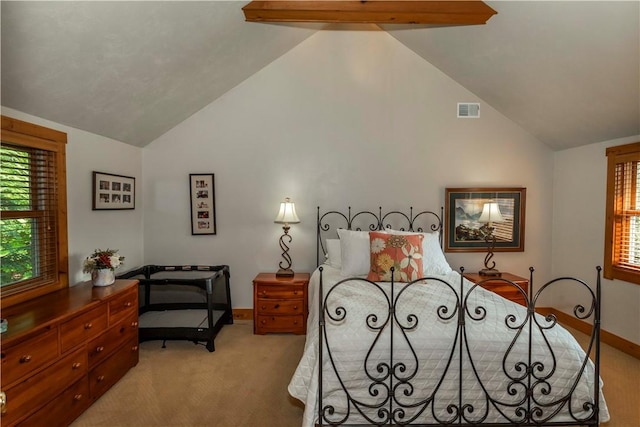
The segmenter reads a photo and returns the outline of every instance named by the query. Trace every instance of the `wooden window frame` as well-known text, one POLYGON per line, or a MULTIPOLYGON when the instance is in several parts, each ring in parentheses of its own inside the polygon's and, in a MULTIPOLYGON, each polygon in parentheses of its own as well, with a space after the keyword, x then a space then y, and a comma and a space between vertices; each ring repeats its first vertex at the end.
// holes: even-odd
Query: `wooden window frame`
POLYGON ((10 306, 69 286, 68 248, 67 207, 66 172, 66 149, 67 137, 66 133, 1 115, 2 141, 12 145, 51 151, 56 153, 57 189, 57 274, 53 281, 24 280, 24 283, 8 292, 3 292, 0 296, 0 302, 3 309, 10 306))
POLYGON ((607 184, 606 207, 605 242, 605 250, 603 276, 608 279, 617 279, 636 284, 640 284, 640 267, 636 269, 623 266, 618 263, 618 254, 620 250, 618 239, 622 233, 616 233, 616 193, 615 189, 616 175, 616 165, 622 163, 630 161, 636 161, 640 162, 640 142, 628 144, 619 146, 611 147, 606 150, 607 162, 607 184))

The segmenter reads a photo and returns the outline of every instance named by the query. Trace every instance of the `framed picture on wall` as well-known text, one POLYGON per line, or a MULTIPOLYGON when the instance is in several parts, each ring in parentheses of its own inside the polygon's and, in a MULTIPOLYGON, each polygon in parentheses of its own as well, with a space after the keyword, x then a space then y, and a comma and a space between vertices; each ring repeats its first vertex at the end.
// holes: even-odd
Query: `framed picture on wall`
POLYGON ((94 171, 92 174, 92 182, 93 186, 92 193, 92 210, 116 210, 135 209, 135 178, 125 176, 94 171))
POLYGON ((487 250, 487 242, 485 238, 488 233, 493 233, 496 242, 493 252, 513 252, 524 251, 525 225, 525 210, 526 188, 447 188, 445 198, 445 252, 483 252, 487 250))
POLYGON ((191 235, 212 235, 216 234, 215 204, 214 179, 214 174, 190 174, 191 216, 191 235))

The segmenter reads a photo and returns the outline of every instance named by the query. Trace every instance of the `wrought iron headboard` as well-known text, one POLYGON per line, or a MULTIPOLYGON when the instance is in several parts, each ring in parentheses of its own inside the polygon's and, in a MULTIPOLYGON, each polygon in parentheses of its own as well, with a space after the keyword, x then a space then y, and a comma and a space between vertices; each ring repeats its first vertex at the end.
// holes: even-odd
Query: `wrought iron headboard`
POLYGON ((342 228, 350 230, 367 230, 372 231, 390 229, 419 232, 438 232, 441 248, 443 243, 443 215, 444 208, 440 206, 440 214, 427 210, 414 214, 411 206, 408 214, 397 210, 383 212, 382 206, 378 208, 378 213, 366 210, 352 213, 350 206, 347 213, 333 210, 321 213, 319 205, 317 211, 317 266, 322 263, 326 254, 326 239, 331 237, 331 231, 337 234, 337 229, 342 228))

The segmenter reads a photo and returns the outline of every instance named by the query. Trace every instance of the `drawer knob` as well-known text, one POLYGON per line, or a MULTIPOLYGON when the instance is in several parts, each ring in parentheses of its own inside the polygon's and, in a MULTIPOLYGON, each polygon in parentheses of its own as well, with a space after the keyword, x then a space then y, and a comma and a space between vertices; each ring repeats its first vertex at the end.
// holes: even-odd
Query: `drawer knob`
POLYGON ((263 325, 267 323, 265 320, 261 320, 261 324, 263 324, 263 325))
POLYGON ((296 325, 298 324, 298 321, 296 320, 295 319, 293 323, 295 324, 293 325, 296 325))
POLYGON ((124 303, 124 306, 127 307, 131 307, 132 305, 132 303, 128 301, 124 303))
POLYGON ((20 358, 19 362, 22 363, 27 363, 31 361, 32 357, 31 355, 24 355, 20 358))
POLYGON ((4 414, 5 412, 6 414, 6 408, 7 400, 6 395, 4 391, 1 391, 0 394, 0 413, 4 414))
POLYGON ((92 327, 92 323, 88 322, 90 323, 87 323, 84 325, 84 329, 87 330, 91 329, 92 327))
POLYGON ((265 296, 267 295, 267 292, 266 291, 262 291, 262 295, 265 296))
POLYGON ((138 322, 136 321, 132 322, 131 325, 132 327, 136 327, 138 326, 138 322))
POLYGON ((104 351, 104 347, 103 346, 99 346, 96 348, 96 352, 99 353, 103 351, 104 351))
POLYGON ((82 399, 83 395, 81 394, 78 394, 74 395, 73 399, 76 401, 78 401, 82 399))
POLYGON ((274 309, 278 309, 280 306, 280 304, 275 304, 274 309))
POLYGON ((131 348, 133 352, 134 350, 134 352, 138 350, 138 346, 136 345, 135 345, 131 348))
POLYGON ((76 370, 80 368, 83 365, 79 362, 76 362, 72 364, 72 369, 76 370))
POLYGON ((266 305, 262 305, 261 308, 263 310, 267 309, 266 308, 266 305))
POLYGON ((296 305, 295 304, 293 308, 295 309, 293 310, 298 310, 298 306, 296 305))
POLYGON ((101 375, 97 377, 97 381, 98 383, 104 381, 105 377, 104 375, 101 375))

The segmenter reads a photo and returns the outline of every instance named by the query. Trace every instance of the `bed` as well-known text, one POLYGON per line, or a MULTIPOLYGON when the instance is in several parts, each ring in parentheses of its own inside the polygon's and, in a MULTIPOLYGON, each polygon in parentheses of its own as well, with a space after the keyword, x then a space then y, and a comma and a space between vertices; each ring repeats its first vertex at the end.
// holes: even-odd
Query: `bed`
POLYGON ((309 320, 304 353, 289 384, 289 394, 305 403, 303 427, 318 425, 504 426, 579 425, 595 426, 610 419, 599 379, 600 278, 597 268, 595 290, 581 279, 563 277, 534 288, 532 268, 529 293, 525 293, 517 284, 504 280, 522 293, 527 305, 521 306, 464 279, 461 272, 451 270, 442 252, 442 212, 408 212, 392 211, 322 212, 317 208, 318 268, 312 275, 309 287, 309 320), (537 299, 554 286, 573 286, 576 296, 575 317, 594 324, 586 353, 567 330, 560 326, 552 315, 544 316, 535 313, 537 299), (404 254, 384 272, 371 273, 381 259, 371 255, 385 246, 376 247, 378 238, 384 238, 388 248, 401 241, 414 243, 394 248, 404 254))
POLYGON ((160 340, 187 340, 196 343, 204 343, 209 352, 215 351, 214 339, 224 325, 233 323, 232 308, 230 298, 229 269, 227 265, 146 265, 117 276, 121 279, 137 279, 139 283, 139 341, 160 340))

